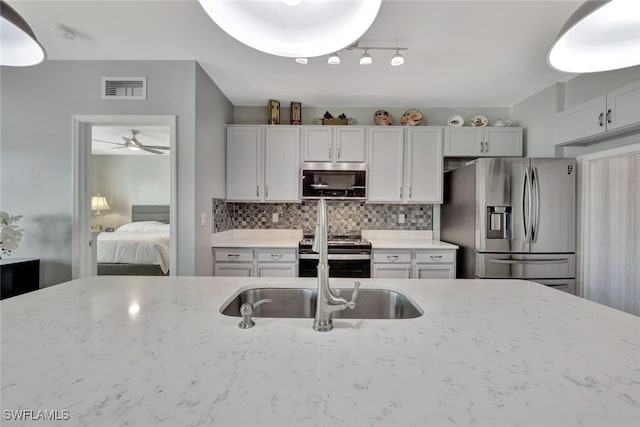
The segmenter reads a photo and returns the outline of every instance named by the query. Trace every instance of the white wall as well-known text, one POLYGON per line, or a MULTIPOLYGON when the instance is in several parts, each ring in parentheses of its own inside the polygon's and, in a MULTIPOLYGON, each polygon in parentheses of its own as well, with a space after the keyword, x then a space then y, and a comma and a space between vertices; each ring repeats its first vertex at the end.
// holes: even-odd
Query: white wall
POLYGON ((131 206, 135 204, 151 205, 171 205, 171 155, 93 155, 93 170, 92 195, 100 194, 106 197, 111 209, 98 216, 94 215, 93 224, 98 223, 104 227, 112 227, 116 228, 131 221, 131 206))
POLYGON ((195 267, 194 274, 200 276, 213 275, 213 258, 211 248, 211 233, 213 232, 212 205, 212 198, 224 198, 226 194, 226 124, 232 123, 233 117, 233 106, 226 97, 199 65, 196 65, 196 106, 195 129, 196 142, 195 163, 195 214, 193 218, 195 229, 194 243, 195 247, 195 267), (201 221, 201 215, 205 215, 205 225, 201 221))
POLYGON ((73 207, 72 192, 72 167, 71 119, 73 115, 177 115, 177 154, 178 275, 195 275, 195 213, 194 200, 207 197, 210 206, 213 193, 199 195, 195 191, 212 191, 208 184, 201 190, 195 176, 196 142, 195 130, 196 114, 196 63, 192 61, 59 61, 50 60, 33 67, 2 67, 0 85, 2 115, 1 120, 0 209, 23 215, 24 239, 12 257, 33 257, 41 259, 41 284, 47 286, 71 279, 71 224, 73 207), (144 101, 124 101, 102 100, 100 96, 101 76, 147 76, 148 99, 144 101))

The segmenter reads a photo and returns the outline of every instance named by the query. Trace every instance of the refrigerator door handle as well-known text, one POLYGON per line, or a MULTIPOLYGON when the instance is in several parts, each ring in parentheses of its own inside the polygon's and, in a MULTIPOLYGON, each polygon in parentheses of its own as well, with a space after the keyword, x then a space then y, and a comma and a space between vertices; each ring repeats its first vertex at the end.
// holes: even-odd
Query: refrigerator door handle
POLYGON ((540 213, 540 202, 539 181, 538 172, 536 167, 533 167, 532 170, 532 192, 535 199, 535 206, 531 220, 532 224, 531 231, 531 241, 535 243, 537 238, 539 221, 540 213))
POLYGON ((531 180, 529 168, 525 166, 524 170, 523 183, 523 217, 524 237, 525 243, 531 243, 531 215, 532 207, 531 184, 531 180))
POLYGON ((558 264, 566 264, 569 262, 568 258, 548 259, 524 260, 499 259, 491 258, 488 262, 495 264, 512 264, 510 265, 519 264, 541 265, 558 264))

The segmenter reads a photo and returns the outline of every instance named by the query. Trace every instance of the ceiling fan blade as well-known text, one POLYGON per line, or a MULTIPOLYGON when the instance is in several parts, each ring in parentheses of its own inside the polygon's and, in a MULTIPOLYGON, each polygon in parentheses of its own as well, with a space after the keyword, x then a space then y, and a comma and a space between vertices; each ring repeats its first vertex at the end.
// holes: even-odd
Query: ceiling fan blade
POLYGON ((142 149, 142 150, 156 154, 164 154, 163 152, 153 149, 149 148, 146 146, 141 146, 140 149, 142 149))
POLYGON ((148 145, 144 145, 144 147, 155 149, 166 150, 170 150, 170 147, 166 146, 160 146, 148 145))

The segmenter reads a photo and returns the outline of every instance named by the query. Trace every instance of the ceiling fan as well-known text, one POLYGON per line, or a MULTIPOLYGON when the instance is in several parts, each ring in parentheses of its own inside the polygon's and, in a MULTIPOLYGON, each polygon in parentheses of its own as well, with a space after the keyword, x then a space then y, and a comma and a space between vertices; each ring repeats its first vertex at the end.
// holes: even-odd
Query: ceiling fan
POLYGON ((133 129, 131 131, 132 135, 130 138, 123 136, 124 143, 123 143, 94 139, 92 140, 95 141, 118 145, 118 147, 114 147, 114 149, 121 148, 127 148, 131 150, 136 151, 141 150, 156 154, 164 154, 161 150, 170 150, 170 147, 166 146, 145 145, 138 141, 136 137, 141 131, 133 129))

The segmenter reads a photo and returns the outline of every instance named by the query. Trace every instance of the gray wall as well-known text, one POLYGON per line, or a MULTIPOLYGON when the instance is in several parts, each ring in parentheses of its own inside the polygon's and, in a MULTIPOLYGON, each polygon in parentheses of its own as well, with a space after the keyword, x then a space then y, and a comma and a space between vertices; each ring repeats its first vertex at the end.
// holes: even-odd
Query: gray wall
POLYGON ((102 215, 93 217, 93 224, 98 223, 104 227, 112 227, 116 228, 131 221, 131 205, 136 204, 149 205, 147 204, 170 205, 171 199, 171 155, 154 155, 93 155, 92 178, 93 195, 100 194, 106 197, 110 207, 110 211, 104 211, 102 215))
MULTIPOLYGON (((73 205, 72 194, 72 164, 71 115, 177 115, 177 120, 178 246, 178 275, 195 275, 195 199, 209 198, 209 212, 213 194, 195 194, 212 190, 207 182, 201 189, 196 180, 196 63, 192 61, 50 61, 33 67, 23 68, 1 67, 1 161, 0 209, 23 215, 24 239, 12 256, 41 258, 41 280, 43 287, 71 279, 71 225, 73 205), (101 76, 147 76, 148 99, 144 101, 106 101, 100 99, 101 76)), ((199 90, 212 90, 213 82, 198 85, 199 90)))
POLYGON ((196 134, 195 155, 195 191, 194 204, 195 214, 190 219, 195 225, 194 247, 195 253, 195 275, 212 275, 213 269, 213 259, 211 250, 212 214, 212 198, 224 198, 226 194, 226 124, 232 123, 233 117, 233 106, 206 73, 196 63, 196 106, 195 129, 196 134), (201 217, 204 213, 206 221, 202 226, 201 217))

